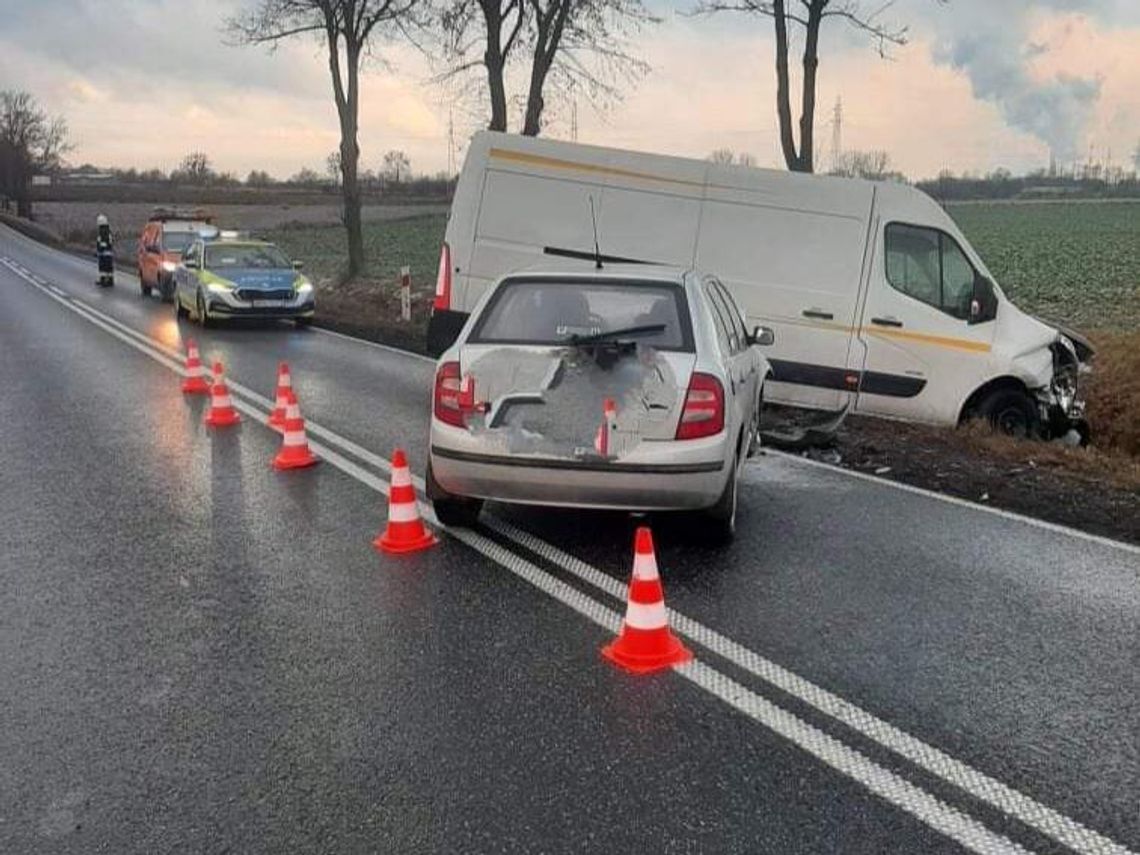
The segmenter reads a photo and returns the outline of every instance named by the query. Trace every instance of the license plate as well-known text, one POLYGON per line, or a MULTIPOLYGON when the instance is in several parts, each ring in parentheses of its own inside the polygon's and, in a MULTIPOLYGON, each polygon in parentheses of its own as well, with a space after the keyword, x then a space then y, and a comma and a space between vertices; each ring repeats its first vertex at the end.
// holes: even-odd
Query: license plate
POLYGON ((251 305, 255 308, 266 308, 279 307, 285 304, 283 300, 253 300, 251 305))

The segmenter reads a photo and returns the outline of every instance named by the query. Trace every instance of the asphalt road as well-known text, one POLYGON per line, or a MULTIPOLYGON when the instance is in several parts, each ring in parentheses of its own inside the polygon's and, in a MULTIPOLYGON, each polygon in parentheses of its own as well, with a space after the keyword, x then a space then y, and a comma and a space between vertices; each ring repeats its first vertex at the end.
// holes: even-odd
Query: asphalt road
POLYGON ((657 520, 658 554, 674 626, 696 653, 696 663, 645 679, 617 672, 597 653, 619 624, 631 555, 631 521, 622 516, 493 507, 476 531, 444 532, 436 549, 400 560, 377 554, 369 543, 384 523, 388 457, 399 444, 423 473, 432 363, 329 333, 281 325, 205 331, 174 319, 172 308, 142 297, 127 274, 109 291, 93 286, 93 266, 0 230, 0 782, 0 852, 1004 852, 1140 852, 1140 551, 769 453, 752 461, 742 491, 741 536, 727 549, 694 546, 657 520), (203 403, 178 393, 178 353, 188 335, 226 365, 245 423, 223 434, 202 427, 203 403), (268 467, 280 439, 263 425, 278 360, 288 359, 321 466, 287 474, 268 467))

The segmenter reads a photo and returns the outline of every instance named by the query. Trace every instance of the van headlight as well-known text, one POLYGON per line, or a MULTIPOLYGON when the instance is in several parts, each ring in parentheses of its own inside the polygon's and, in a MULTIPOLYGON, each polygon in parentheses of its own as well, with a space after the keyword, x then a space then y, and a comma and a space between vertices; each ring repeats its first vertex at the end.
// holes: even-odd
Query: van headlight
POLYGON ((1050 389, 1057 404, 1065 414, 1070 413, 1077 399, 1080 365, 1074 346, 1067 337, 1060 335, 1052 348, 1053 354, 1053 374, 1050 389))
POLYGON ((303 279, 297 282, 296 281, 294 288, 297 295, 306 295, 312 292, 313 288, 311 283, 307 280, 303 279))

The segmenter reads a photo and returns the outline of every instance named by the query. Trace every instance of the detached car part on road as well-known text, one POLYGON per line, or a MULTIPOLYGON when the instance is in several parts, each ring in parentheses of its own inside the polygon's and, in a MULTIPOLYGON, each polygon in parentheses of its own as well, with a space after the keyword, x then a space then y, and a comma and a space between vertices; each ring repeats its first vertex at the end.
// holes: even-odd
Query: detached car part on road
POLYGON ((700 513, 704 535, 726 541, 735 531, 738 472, 758 444, 759 410, 770 365, 756 345, 772 343, 772 332, 761 328, 749 334, 733 300, 719 280, 690 271, 635 267, 584 273, 524 272, 505 277, 488 290, 455 342, 439 359, 435 383, 426 490, 442 523, 469 526, 486 500, 567 507, 700 513))
POLYGON ((211 240, 199 237, 187 248, 175 273, 175 309, 178 316, 192 316, 205 327, 217 320, 235 318, 292 319, 299 327, 311 323, 315 310, 315 295, 311 282, 300 273, 300 262, 292 262, 273 243, 248 239, 232 239, 224 236, 211 240))

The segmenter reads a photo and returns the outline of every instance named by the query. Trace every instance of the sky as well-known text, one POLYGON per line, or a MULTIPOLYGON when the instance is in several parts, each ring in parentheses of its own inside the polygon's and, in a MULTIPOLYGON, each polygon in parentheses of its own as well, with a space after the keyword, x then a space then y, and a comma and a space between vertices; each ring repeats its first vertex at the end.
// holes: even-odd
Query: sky
MULTIPOLYGON (((907 44, 880 56, 873 42, 837 18, 827 22, 822 36, 816 130, 818 167, 827 168, 831 155, 834 105, 842 99, 841 148, 886 150, 893 166, 912 178, 932 177, 942 169, 983 174, 1000 167, 1019 173, 1047 166, 1052 153, 1062 165, 1093 160, 1129 167, 1140 140, 1140 0, 897 0, 883 15, 884 22, 909 28, 907 44)), ((71 163, 170 170, 191 150, 206 151, 216 168, 243 176, 254 168, 285 178, 306 166, 320 171, 340 139, 326 61, 317 42, 300 37, 273 50, 228 45, 222 24, 249 0, 0 0, 0 88, 31 91, 49 112, 67 117, 73 144, 71 163)), ((699 157, 723 147, 751 153, 760 165, 782 166, 775 111, 774 47, 770 20, 739 14, 692 17, 692 0, 649 0, 660 21, 630 38, 629 47, 651 65, 651 71, 618 102, 601 104, 555 92, 546 135, 569 139, 573 99, 577 101, 577 139, 582 142, 699 157)), ((405 150, 416 172, 432 173, 449 167, 449 123, 461 157, 463 141, 486 120, 480 104, 454 83, 437 83, 440 67, 411 44, 381 42, 363 77, 360 138, 363 168, 377 169, 388 149, 405 150)), ((880 8, 879 0, 864 0, 865 9, 880 8)))

